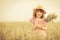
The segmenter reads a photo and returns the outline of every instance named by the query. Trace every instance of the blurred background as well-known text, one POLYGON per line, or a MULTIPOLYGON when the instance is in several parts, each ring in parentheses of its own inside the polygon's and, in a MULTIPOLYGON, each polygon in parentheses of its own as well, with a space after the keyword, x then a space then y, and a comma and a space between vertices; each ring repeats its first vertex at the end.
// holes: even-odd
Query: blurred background
POLYGON ((46 38, 46 40, 60 40, 60 0, 0 0, 0 40, 45 40, 45 39, 42 35, 40 31, 39 32, 35 32, 32 30, 34 27, 29 21, 28 23, 29 20, 32 16, 32 12, 35 7, 40 4, 43 5, 46 11, 46 15, 44 16, 46 16, 50 13, 54 13, 58 16, 56 20, 54 20, 55 22, 52 21, 47 24, 47 28, 46 33, 47 33, 46 38), (11 21, 12 21, 12 22, 11 23, 11 21), (17 21, 19 22, 16 22, 17 21), (23 22, 22 23, 22 21, 23 21, 23 22))
POLYGON ((52 12, 55 12, 58 16, 59 17, 55 20, 58 21, 60 20, 60 10, 59 12, 60 8, 60 0, 0 0, 0 21, 28 21, 32 16, 32 10, 39 4, 43 5, 47 13, 46 15, 52 12))

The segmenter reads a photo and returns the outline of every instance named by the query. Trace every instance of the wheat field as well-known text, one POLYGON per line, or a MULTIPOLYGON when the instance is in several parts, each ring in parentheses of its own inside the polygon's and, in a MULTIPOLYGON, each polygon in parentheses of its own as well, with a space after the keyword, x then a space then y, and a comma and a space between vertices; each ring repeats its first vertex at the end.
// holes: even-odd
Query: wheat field
POLYGON ((47 26, 47 31, 46 34, 47 32, 46 38, 43 37, 40 32, 35 32, 32 30, 33 26, 30 22, 0 22, 0 40, 60 40, 60 22, 49 22, 47 26))

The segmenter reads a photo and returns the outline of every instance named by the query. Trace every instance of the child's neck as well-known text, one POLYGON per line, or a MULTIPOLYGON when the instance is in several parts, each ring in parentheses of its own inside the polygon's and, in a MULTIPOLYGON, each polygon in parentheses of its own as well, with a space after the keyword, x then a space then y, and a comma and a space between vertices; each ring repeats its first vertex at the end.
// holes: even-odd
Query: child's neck
POLYGON ((36 20, 41 21, 39 20, 43 20, 40 18, 36 18, 36 20))
POLYGON ((40 19, 42 18, 36 17, 36 19, 40 19))

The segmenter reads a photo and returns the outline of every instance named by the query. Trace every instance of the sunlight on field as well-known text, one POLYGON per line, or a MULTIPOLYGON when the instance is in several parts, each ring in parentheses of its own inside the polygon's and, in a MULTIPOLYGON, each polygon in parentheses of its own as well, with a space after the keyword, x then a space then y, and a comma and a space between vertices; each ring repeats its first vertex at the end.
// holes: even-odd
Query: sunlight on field
MULTIPOLYGON (((40 32, 35 32, 32 30, 33 26, 31 23, 27 22, 0 22, 0 40, 44 40, 44 38, 41 34, 40 32)), ((60 22, 50 22, 49 24, 48 22, 47 29, 48 27, 47 32, 47 36, 46 40, 60 40, 60 29, 59 25, 60 27, 60 22)))

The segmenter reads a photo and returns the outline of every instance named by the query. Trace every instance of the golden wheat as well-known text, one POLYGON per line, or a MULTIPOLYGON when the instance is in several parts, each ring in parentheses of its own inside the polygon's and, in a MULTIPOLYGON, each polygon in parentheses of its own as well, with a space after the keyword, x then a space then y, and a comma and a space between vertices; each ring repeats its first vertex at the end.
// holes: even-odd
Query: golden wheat
MULTIPOLYGON (((45 40, 43 36, 42 36, 40 32, 36 32, 32 31, 33 25, 31 23, 27 22, 0 22, 0 40, 45 40)), ((55 23, 49 22, 47 26, 47 36, 46 40, 60 40, 60 28, 59 25, 60 27, 60 22, 53 22, 55 23)))

